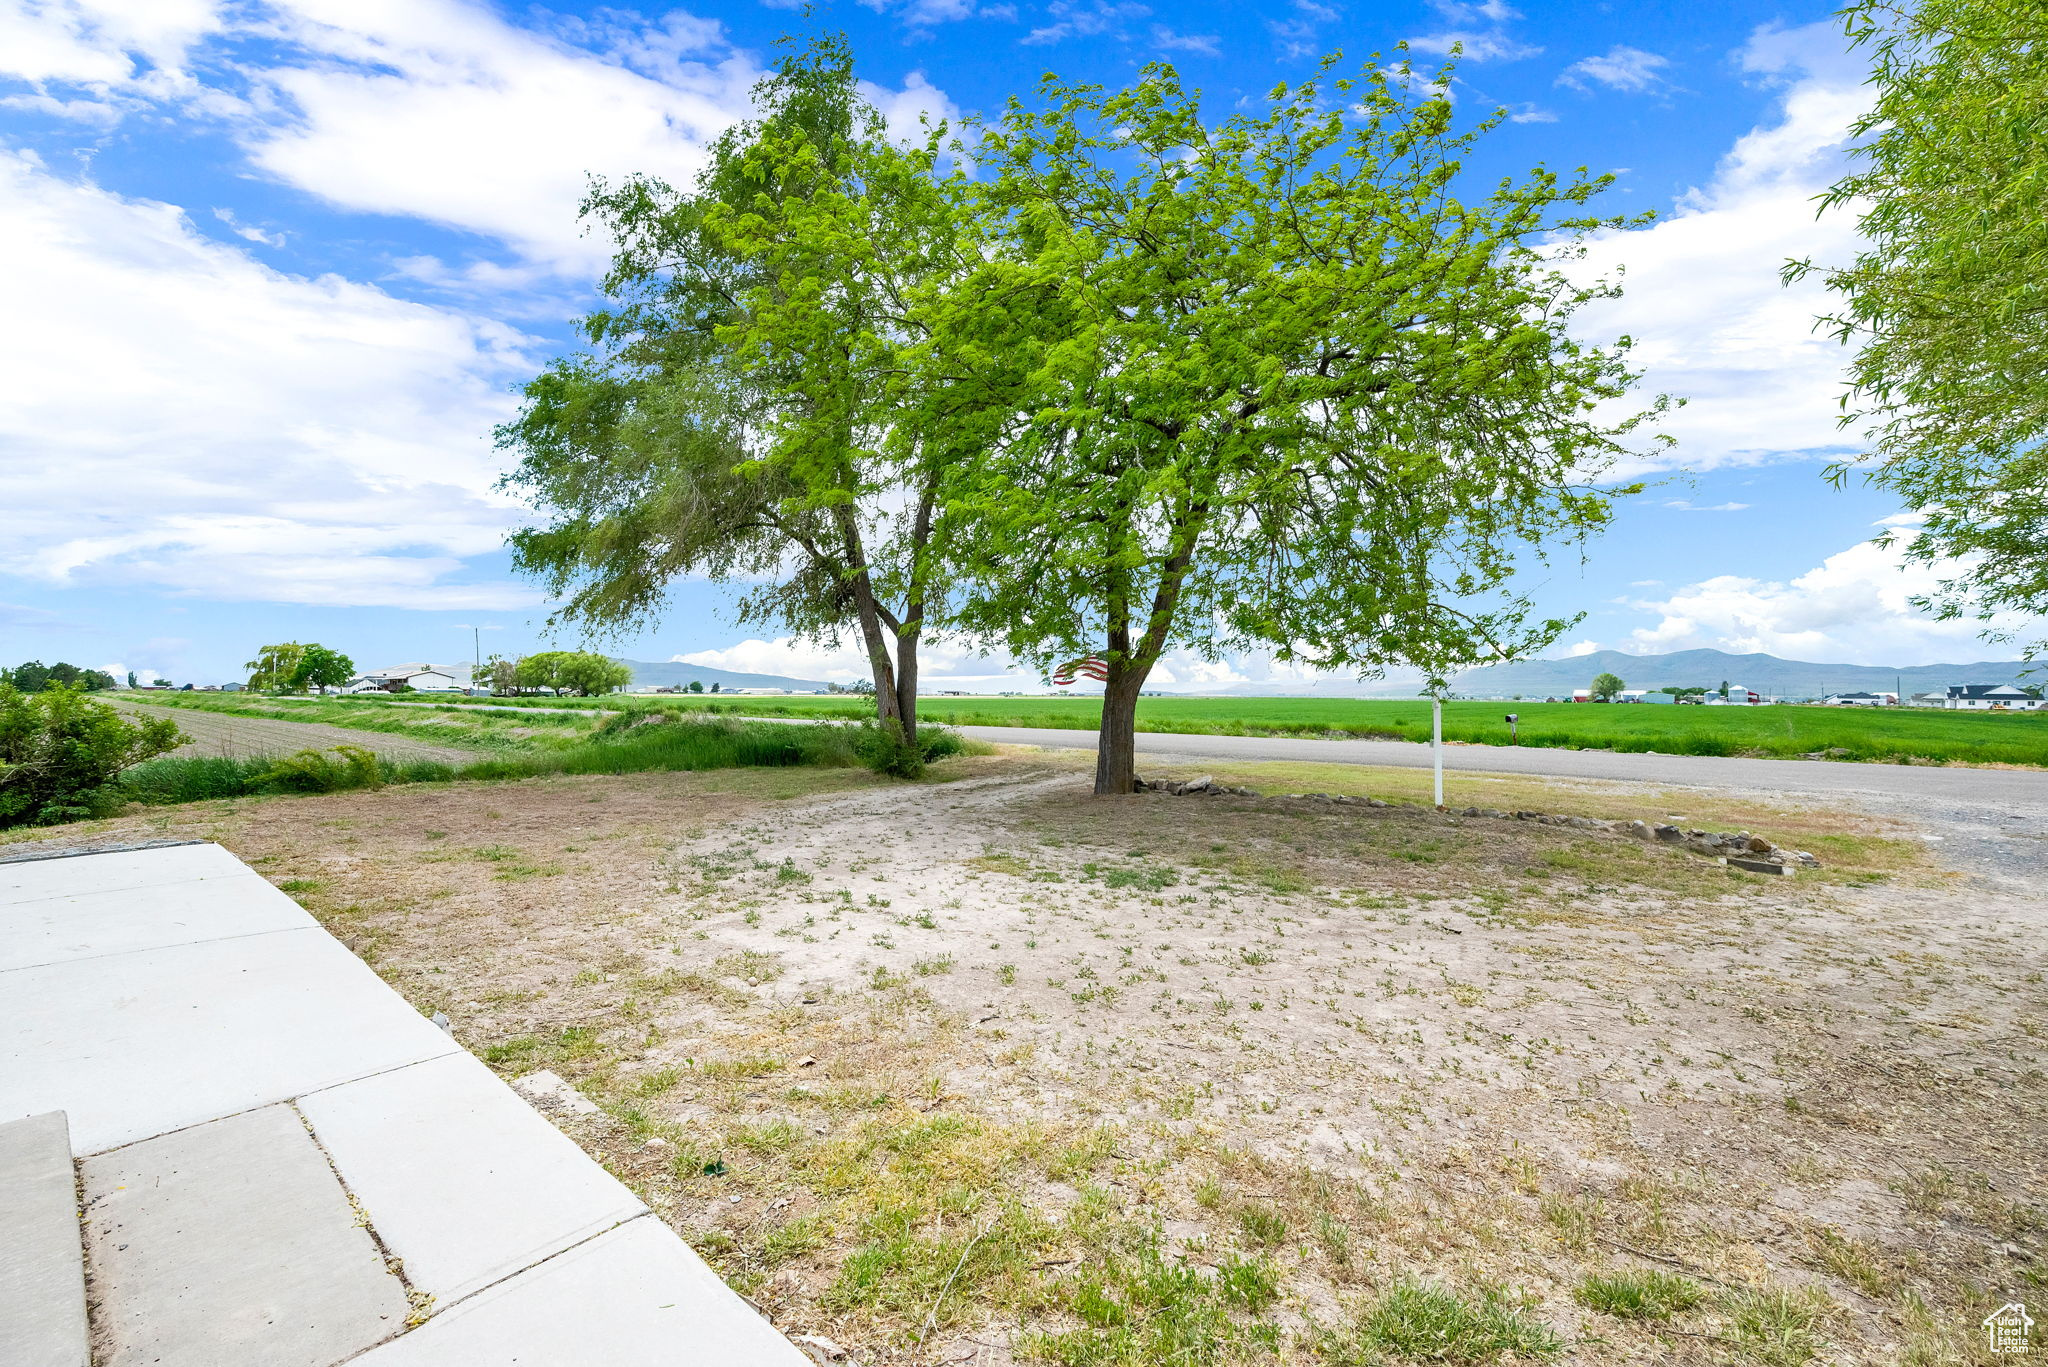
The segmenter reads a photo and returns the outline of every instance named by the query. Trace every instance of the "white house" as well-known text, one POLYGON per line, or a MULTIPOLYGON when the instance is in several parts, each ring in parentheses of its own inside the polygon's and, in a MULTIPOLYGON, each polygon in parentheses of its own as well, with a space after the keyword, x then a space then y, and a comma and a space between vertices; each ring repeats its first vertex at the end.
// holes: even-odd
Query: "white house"
POLYGON ((420 692, 456 692, 468 687, 470 666, 441 666, 415 662, 361 673, 340 691, 350 694, 378 692, 396 692, 404 687, 420 692))
POLYGON ((1677 701, 1674 695, 1657 690, 1639 689, 1623 690, 1617 697, 1617 702, 1645 704, 1672 704, 1677 701))
POLYGON ((2037 697, 2012 684, 1963 684, 1949 686, 1946 692, 1944 706, 1952 710, 1984 710, 2031 711, 2041 709, 2048 700, 2037 697))
POLYGON ((1894 693, 1876 693, 1864 691, 1830 694, 1821 700, 1823 705, 1838 706, 1862 706, 1866 707, 1887 706, 1894 706, 1898 704, 1898 695, 1894 693))
POLYGON ((1739 684, 1728 684, 1726 697, 1720 696, 1718 692, 1709 694, 1704 700, 1707 705, 1760 705, 1764 700, 1761 695, 1739 684))

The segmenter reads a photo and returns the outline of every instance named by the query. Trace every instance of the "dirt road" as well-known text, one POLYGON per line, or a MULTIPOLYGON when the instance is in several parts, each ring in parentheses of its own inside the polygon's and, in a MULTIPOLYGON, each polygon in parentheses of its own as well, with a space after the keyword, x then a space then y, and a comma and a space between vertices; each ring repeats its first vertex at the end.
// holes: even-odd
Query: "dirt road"
POLYGON ((138 716, 171 717, 192 740, 172 754, 179 757, 202 756, 255 757, 286 754, 306 748, 327 748, 339 744, 359 745, 380 755, 398 759, 431 759, 455 764, 470 763, 479 757, 475 753, 451 747, 434 746, 406 738, 324 724, 235 716, 139 703, 123 698, 108 698, 109 704, 138 716))

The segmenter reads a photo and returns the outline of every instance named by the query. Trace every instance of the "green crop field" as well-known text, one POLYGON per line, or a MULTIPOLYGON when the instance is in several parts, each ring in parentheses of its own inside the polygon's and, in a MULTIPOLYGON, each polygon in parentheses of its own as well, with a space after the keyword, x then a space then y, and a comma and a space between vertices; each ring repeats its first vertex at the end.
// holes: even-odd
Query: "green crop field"
MULTIPOLYGON (((1700 755, 1791 757, 1815 755, 1838 760, 2048 766, 2048 713, 1996 714, 1914 709, 1859 709, 1788 705, 1729 707, 1458 701, 1445 705, 1445 739, 1465 743, 1508 745, 1507 712, 1520 715, 1520 745, 1700 755)), ((1428 740, 1431 710, 1425 700, 1160 697, 1142 698, 1138 714, 1139 730, 1202 734, 1334 736, 1428 740)), ((872 715, 872 704, 852 695, 721 698, 706 695, 584 699, 520 699, 528 707, 683 709, 752 716, 854 719, 872 715)), ((920 701, 920 720, 959 725, 1092 729, 1099 723, 1099 704, 1088 697, 979 697, 929 697, 920 701)))

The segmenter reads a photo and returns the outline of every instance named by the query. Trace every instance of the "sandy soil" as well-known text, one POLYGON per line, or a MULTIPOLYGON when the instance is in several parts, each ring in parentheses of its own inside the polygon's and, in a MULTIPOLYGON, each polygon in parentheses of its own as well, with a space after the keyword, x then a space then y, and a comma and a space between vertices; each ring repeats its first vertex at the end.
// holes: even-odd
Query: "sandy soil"
MULTIPOLYGON (((957 762, 930 785, 806 771, 556 779, 217 804, 103 822, 91 835, 162 831, 216 837, 292 891, 424 1011, 446 1010, 460 1039, 509 1076, 552 1067, 607 1108, 563 1127, 634 1186, 787 1331, 827 1333, 865 1362, 1411 1361, 1426 1351, 1388 1329, 1388 1290, 1415 1280, 1507 1307, 1558 1336, 1528 1355, 1580 1363, 1979 1362, 1975 1321, 2005 1299, 2041 1299, 2048 1236, 2042 956, 2048 911, 2027 888, 1944 870, 1901 819, 1742 804, 1732 798, 1504 779, 1499 804, 1748 827, 1826 853, 1821 877, 1751 879, 1679 851, 1567 829, 1294 799, 1090 798, 1071 758, 1016 754, 957 762), (1586 1304, 1587 1277, 1681 1273, 1703 1301, 1663 1321, 1622 1319, 1586 1304)), ((1471 1341, 1430 1361, 1517 1361, 1471 1341)))
POLYGON ((460 764, 476 761, 476 752, 432 745, 402 737, 323 724, 220 714, 180 708, 155 706, 112 696, 103 700, 131 714, 173 718, 192 741, 171 753, 175 756, 260 757, 287 754, 301 749, 353 744, 395 759, 430 759, 460 764))

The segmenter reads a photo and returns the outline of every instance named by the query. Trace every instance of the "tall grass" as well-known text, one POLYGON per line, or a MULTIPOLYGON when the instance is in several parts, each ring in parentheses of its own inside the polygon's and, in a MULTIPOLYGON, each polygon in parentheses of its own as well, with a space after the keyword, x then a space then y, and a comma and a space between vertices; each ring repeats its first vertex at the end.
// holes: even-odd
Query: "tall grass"
MULTIPOLYGON (((124 799, 158 805, 257 795, 317 792, 428 782, 512 780, 554 774, 623 774, 654 771, 695 771, 751 767, 851 767, 870 762, 872 726, 792 726, 719 720, 630 717, 613 718, 599 734, 579 744, 489 757, 458 766, 431 760, 378 758, 352 745, 273 758, 192 757, 156 759, 129 769, 118 782, 124 799)), ((960 753, 967 747, 955 733, 932 727, 921 739, 927 760, 960 753)))

